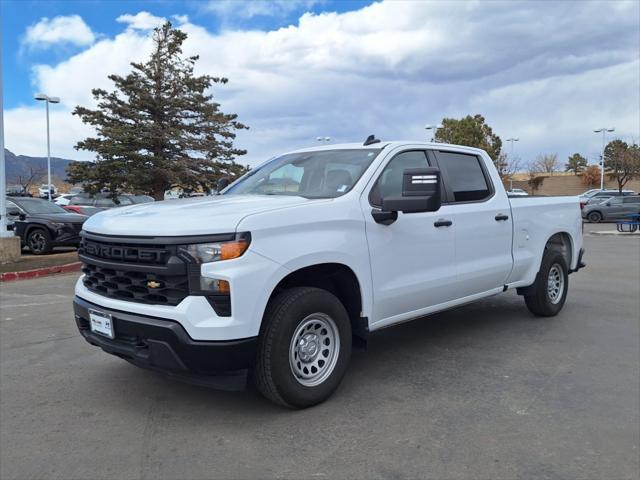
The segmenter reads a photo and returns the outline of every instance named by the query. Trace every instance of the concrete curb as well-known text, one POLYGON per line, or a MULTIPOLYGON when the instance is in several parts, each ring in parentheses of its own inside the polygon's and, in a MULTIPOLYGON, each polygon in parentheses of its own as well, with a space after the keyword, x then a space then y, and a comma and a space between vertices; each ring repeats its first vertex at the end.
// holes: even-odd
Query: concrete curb
POLYGON ((7 272, 0 274, 0 282, 5 282, 17 280, 23 280, 36 278, 55 274, 59 274, 80 271, 81 266, 81 262, 75 262, 67 264, 40 268, 31 270, 16 272, 7 272))
POLYGON ((607 235, 614 236, 639 237, 640 237, 640 231, 632 232, 633 233, 627 232, 621 232, 610 230, 612 231, 590 231, 589 234, 594 235, 598 235, 605 236, 607 235))

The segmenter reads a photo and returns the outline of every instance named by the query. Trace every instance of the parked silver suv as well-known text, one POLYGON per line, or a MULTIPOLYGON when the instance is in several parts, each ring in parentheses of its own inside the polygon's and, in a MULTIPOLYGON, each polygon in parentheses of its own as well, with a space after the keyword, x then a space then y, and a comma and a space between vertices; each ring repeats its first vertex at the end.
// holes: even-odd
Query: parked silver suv
POLYGON ((582 210, 582 217, 590 222, 597 223, 601 221, 618 220, 630 215, 640 213, 640 195, 626 195, 622 196, 615 196, 603 199, 600 203, 587 203, 582 210))

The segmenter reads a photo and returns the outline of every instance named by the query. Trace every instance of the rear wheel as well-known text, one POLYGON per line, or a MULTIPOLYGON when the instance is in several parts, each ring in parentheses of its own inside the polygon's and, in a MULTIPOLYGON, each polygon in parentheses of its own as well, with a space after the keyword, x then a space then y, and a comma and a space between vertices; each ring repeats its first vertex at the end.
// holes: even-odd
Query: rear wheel
POLYGON ((565 304, 568 288, 568 267, 564 255, 556 250, 548 249, 544 254, 540 270, 536 276, 536 280, 532 287, 530 295, 525 295, 525 303, 529 310, 534 314, 540 316, 554 316, 558 314, 565 304))
POLYGON ((44 229, 39 228, 35 228, 30 231, 27 237, 27 244, 32 254, 37 255, 42 255, 50 253, 52 250, 52 243, 50 235, 48 231, 44 229))
POLYGON ((348 315, 342 303, 330 292, 313 287, 297 287, 286 290, 270 302, 265 315, 263 332, 260 337, 254 380, 259 391, 271 401, 287 407, 304 408, 320 403, 330 396, 339 385, 346 371, 351 353, 351 329, 348 315))
POLYGON ((593 223, 599 223, 602 219, 602 214, 599 212, 595 211, 588 214, 588 220, 593 223))

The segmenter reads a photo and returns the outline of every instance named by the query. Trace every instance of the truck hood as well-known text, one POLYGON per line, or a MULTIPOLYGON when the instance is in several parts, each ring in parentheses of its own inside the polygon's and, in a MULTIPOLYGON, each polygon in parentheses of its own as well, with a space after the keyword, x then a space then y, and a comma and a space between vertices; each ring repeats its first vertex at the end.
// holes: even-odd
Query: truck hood
POLYGON ((84 230, 92 233, 127 236, 169 236, 202 235, 235 232, 238 224, 245 216, 267 211, 301 205, 317 201, 295 196, 257 195, 220 195, 222 196, 161 201, 110 209, 91 216, 84 224, 84 230))

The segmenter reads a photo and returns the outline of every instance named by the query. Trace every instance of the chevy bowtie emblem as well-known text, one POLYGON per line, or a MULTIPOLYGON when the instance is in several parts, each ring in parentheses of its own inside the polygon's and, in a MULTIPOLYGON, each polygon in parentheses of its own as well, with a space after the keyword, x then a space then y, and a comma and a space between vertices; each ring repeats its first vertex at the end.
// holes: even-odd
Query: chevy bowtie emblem
POLYGON ((161 287, 162 285, 162 283, 154 280, 149 280, 147 283, 147 287, 151 289, 156 289, 161 287))

